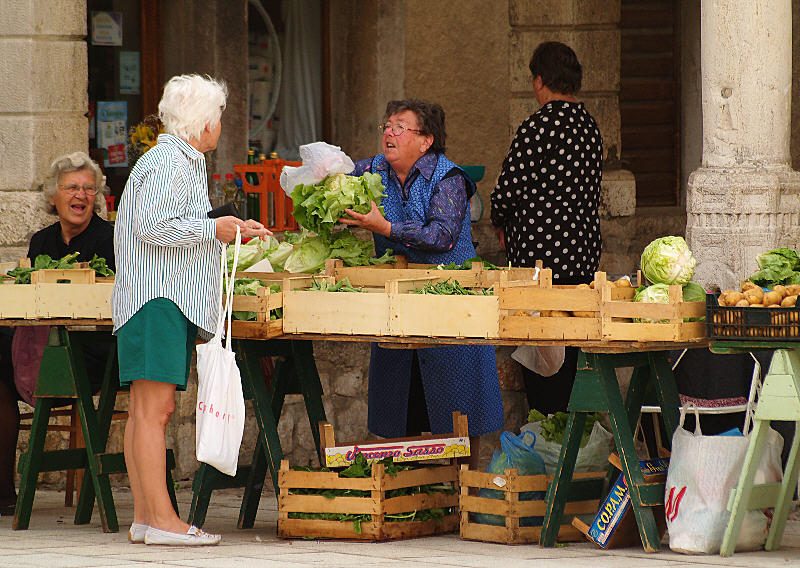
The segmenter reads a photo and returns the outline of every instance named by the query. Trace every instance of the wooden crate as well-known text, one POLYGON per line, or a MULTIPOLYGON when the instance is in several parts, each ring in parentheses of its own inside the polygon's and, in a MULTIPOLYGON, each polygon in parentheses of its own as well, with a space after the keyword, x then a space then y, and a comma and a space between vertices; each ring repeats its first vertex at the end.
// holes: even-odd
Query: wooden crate
POLYGON ((399 471, 395 477, 386 474, 384 464, 372 464, 372 478, 340 478, 336 472, 310 472, 289 470, 288 461, 283 459, 279 473, 279 486, 277 535, 282 538, 326 538, 375 541, 413 538, 457 531, 458 517, 457 513, 447 515, 440 521, 389 521, 385 516, 434 508, 458 507, 458 495, 442 493, 407 495, 391 498, 386 498, 386 492, 395 489, 442 483, 457 483, 458 477, 457 465, 452 464, 408 471, 399 471), (308 513, 368 514, 372 520, 360 523, 361 533, 357 533, 353 523, 333 520, 289 518, 289 513, 308 513), (292 488, 344 489, 370 492, 368 497, 338 497, 330 498, 320 495, 294 495, 289 493, 292 488))
POLYGON ((706 301, 683 302, 682 286, 672 284, 669 288, 669 303, 646 303, 616 298, 612 295, 612 289, 605 285, 601 290, 601 316, 602 339, 612 341, 667 341, 682 342, 702 339, 707 336, 705 321, 684 321, 685 318, 705 317, 706 301), (655 323, 633 321, 633 319, 642 319, 655 320, 655 323))
POLYGON ((305 290, 313 284, 313 279, 326 281, 332 284, 336 281, 334 277, 321 275, 293 277, 285 279, 283 285, 283 329, 285 333, 310 333, 360 335, 389 335, 389 297, 383 288, 368 288, 366 293, 352 292, 323 292, 305 290))
MULTIPOLYGON (((468 419, 456 410, 453 414, 453 433, 436 436, 374 440, 337 445, 332 425, 320 422, 321 444, 326 460, 345 465, 351 463, 354 458, 341 456, 360 453, 367 457, 376 452, 375 457, 368 457, 372 462, 370 478, 344 478, 331 471, 295 471, 290 469, 287 461, 283 460, 279 471, 278 524, 278 536, 284 538, 328 538, 377 541, 419 537, 456 531, 458 524, 458 494, 436 492, 391 497, 386 494, 391 490, 446 483, 457 489, 458 471, 455 459, 448 459, 446 464, 399 472, 394 475, 387 474, 385 466, 377 461, 377 455, 392 455, 381 450, 429 448, 441 445, 443 439, 461 438, 469 454, 468 419), (413 521, 393 520, 386 515, 396 515, 435 508, 453 508, 453 513, 444 515, 441 520, 413 521), (358 533, 353 522, 333 520, 290 518, 291 513, 331 513, 349 515, 370 515, 369 520, 361 521, 358 533), (364 496, 338 496, 331 498, 320 495, 300 495, 291 493, 291 489, 339 489, 367 492, 364 496)), ((414 455, 403 461, 419 461, 431 459, 429 454, 414 455)))
MULTIPOLYGON (((256 321, 232 320, 232 335, 238 338, 244 338, 257 337, 261 339, 269 339, 283 335, 283 318, 271 319, 271 317, 276 310, 283 307, 283 292, 272 293, 268 287, 259 286, 255 296, 233 295, 233 311, 247 311, 256 313, 256 321)), ((286 273, 236 272, 236 278, 255 278, 270 283, 282 283, 286 273)))
MULTIPOLYGON (((370 266, 346 267, 340 259, 328 259, 326 263, 325 274, 334 276, 337 281, 347 277, 354 286, 377 287, 383 286, 390 280, 414 278, 420 279, 424 278, 441 280, 450 279, 457 281, 466 287, 477 287, 488 288, 501 281, 533 281, 537 268, 512 268, 497 270, 485 270, 481 264, 474 264, 470 270, 443 270, 436 268, 436 265, 408 263, 405 257, 398 255, 398 262, 394 264, 387 264, 370 266)), ((536 261, 537 266, 541 269, 541 261, 536 261)))
POLYGON ((98 282, 94 270, 87 268, 75 268, 63 270, 40 270, 31 273, 31 284, 15 284, 8 282, 0 285, 0 317, 12 319, 46 319, 59 318, 82 319, 111 319, 110 301, 113 288, 113 278, 98 282))
MULTIPOLYGON (((387 281, 386 290, 389 300, 390 335, 403 336, 499 338, 499 321, 498 298, 493 296, 415 294, 410 292, 422 287, 433 278, 407 278, 387 281)), ((443 278, 437 277, 437 281, 443 278)))
POLYGON ((531 282, 514 281, 499 284, 497 292, 499 303, 499 336, 504 339, 550 339, 600 340, 603 336, 601 327, 602 323, 600 315, 602 302, 601 289, 608 288, 610 298, 621 301, 632 300, 635 293, 635 282, 632 287, 618 288, 607 282, 605 272, 598 272, 595 276, 595 289, 579 288, 575 285, 553 285, 551 269, 543 269, 537 281, 531 282), (572 313, 579 312, 592 317, 555 317, 546 314, 555 310, 572 313))
MULTIPOLYGON (((460 520, 460 535, 462 539, 508 544, 538 543, 542 526, 520 526, 520 519, 527 517, 544 517, 547 503, 542 499, 520 501, 520 493, 536 491, 545 493, 553 479, 552 475, 519 475, 516 469, 506 470, 504 475, 473 471, 463 464, 459 473, 460 496, 459 500, 460 520), (478 523, 471 517, 476 513, 480 513, 501 516, 505 521, 504 527, 478 523), (504 499, 495 499, 477 496, 480 489, 490 489, 502 492, 504 499)), ((606 472, 575 473, 572 479, 593 481, 588 492, 597 496, 593 498, 584 491, 567 500, 558 537, 559 542, 583 541, 585 537, 569 523, 573 515, 595 514, 599 505, 601 489, 606 472)))

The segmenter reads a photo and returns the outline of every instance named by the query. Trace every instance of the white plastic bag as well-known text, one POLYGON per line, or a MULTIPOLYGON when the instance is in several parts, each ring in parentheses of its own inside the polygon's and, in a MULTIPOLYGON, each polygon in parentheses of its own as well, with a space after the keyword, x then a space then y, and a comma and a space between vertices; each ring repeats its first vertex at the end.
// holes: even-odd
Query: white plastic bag
MULTIPOLYGON (((214 467, 219 471, 231 476, 236 475, 239 451, 245 422, 245 407, 239 370, 231 346, 231 325, 233 294, 228 293, 223 311, 222 300, 222 280, 226 282, 225 290, 232 291, 235 273, 228 275, 226 259, 226 247, 222 247, 222 269, 217 327, 215 335, 208 343, 197 345, 198 399, 196 410, 196 449, 197 459, 214 467), (226 317, 227 321, 227 337, 223 343, 226 317)), ((241 235, 237 228, 234 258, 234 267, 238 262, 241 235)))
MULTIPOLYGON (((607 460, 612 450, 614 439, 613 434, 605 429, 599 422, 595 421, 586 446, 579 448, 574 471, 580 473, 603 471, 607 468, 607 460)), ((541 433, 541 422, 533 422, 522 425, 521 432, 530 431, 536 435, 534 448, 544 461, 547 474, 551 475, 555 473, 562 447, 562 441, 546 441, 541 433)))
MULTIPOLYGON (((665 507, 670 548, 677 552, 692 554, 715 554, 719 552, 730 514, 727 508, 730 492, 737 484, 751 436, 703 435, 699 423, 699 416, 693 404, 689 403, 681 408, 680 425, 673 436, 672 450, 665 488, 665 507), (686 411, 694 407, 696 418, 695 433, 690 432, 682 428, 686 411)), ((783 441, 779 433, 769 429, 754 483, 779 482, 782 476, 780 457, 783 441)), ((749 511, 745 513, 735 551, 755 550, 762 547, 767 537, 768 519, 762 511, 749 511)))
POLYGON ((511 354, 511 358, 530 370, 544 377, 549 377, 557 373, 563 365, 565 358, 565 350, 564 346, 543 346, 521 345, 511 354))
POLYGON ((280 184, 287 196, 290 196, 295 187, 300 184, 307 185, 317 184, 329 175, 341 173, 346 174, 352 172, 355 166, 352 160, 338 146, 334 146, 324 142, 314 142, 299 147, 299 152, 303 165, 298 167, 284 166, 280 176, 280 184))

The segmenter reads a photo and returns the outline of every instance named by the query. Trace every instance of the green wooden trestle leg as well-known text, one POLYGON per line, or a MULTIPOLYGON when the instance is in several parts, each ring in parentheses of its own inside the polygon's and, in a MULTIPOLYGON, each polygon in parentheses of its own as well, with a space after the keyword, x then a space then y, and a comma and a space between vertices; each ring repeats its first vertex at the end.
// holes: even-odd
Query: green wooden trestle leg
MULTIPOLYGON (((121 470, 113 466, 115 456, 106 455, 105 451, 110 421, 110 414, 106 407, 109 403, 113 407, 116 390, 106 376, 104 392, 106 398, 101 398, 101 415, 98 421, 98 414, 94 407, 90 385, 86 372, 81 344, 82 338, 79 333, 72 334, 62 327, 51 328, 49 343, 44 351, 35 393, 37 397, 28 450, 20 460, 21 481, 13 528, 22 530, 28 528, 39 472, 86 468, 85 484, 76 511, 75 523, 89 523, 95 498, 97 502, 103 530, 107 532, 118 532, 118 524, 109 482, 108 474, 117 471, 124 471, 124 462, 121 470), (44 441, 51 410, 55 400, 61 398, 74 399, 77 406, 86 449, 61 450, 44 452, 44 441)), ((106 369, 107 374, 115 365, 111 361, 106 369)))
POLYGON ((253 527, 265 479, 269 471, 277 496, 278 492, 278 472, 283 455, 277 430, 278 424, 286 394, 303 394, 304 400, 318 454, 320 453, 318 423, 325 420, 321 384, 314 360, 312 343, 308 341, 285 340, 258 341, 254 340, 234 340, 233 347, 237 355, 245 398, 251 399, 259 433, 250 465, 239 466, 234 477, 222 474, 209 465, 201 463, 195 475, 193 485, 193 499, 188 521, 197 526, 203 525, 213 489, 237 487, 244 487, 244 494, 237 526, 242 529, 253 527), (270 388, 265 384, 259 359, 265 356, 279 356, 270 388))
POLYGON ((774 353, 770 367, 763 384, 754 416, 754 424, 741 473, 736 487, 732 490, 728 505, 731 515, 723 539, 720 552, 721 556, 729 556, 733 554, 746 511, 775 507, 772 521, 765 547, 766 551, 779 548, 790 507, 792 503, 800 471, 798 452, 800 445, 800 354, 797 347, 789 349, 777 349, 774 353), (795 421, 795 432, 782 482, 754 485, 753 481, 759 464, 771 420, 795 421))
POLYGON ((547 505, 539 546, 555 546, 567 497, 580 482, 571 480, 587 414, 595 412, 608 412, 617 448, 631 495, 632 507, 645 551, 652 552, 659 550, 659 535, 652 507, 663 504, 664 483, 645 483, 634 446, 634 429, 640 415, 645 396, 650 391, 655 395, 661 408, 666 430, 670 439, 678 422, 679 414, 679 399, 673 376, 664 352, 612 353, 592 353, 580 352, 577 372, 568 407, 569 415, 561 453, 553 482, 548 489, 546 500, 547 505), (622 400, 616 373, 618 367, 635 367, 626 399, 622 400))

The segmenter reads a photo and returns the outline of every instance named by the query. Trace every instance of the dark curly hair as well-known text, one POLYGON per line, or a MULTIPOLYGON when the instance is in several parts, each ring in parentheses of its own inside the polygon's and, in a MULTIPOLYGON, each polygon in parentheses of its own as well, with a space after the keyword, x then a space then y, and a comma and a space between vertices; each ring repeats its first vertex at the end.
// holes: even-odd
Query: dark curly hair
POLYGON ((407 110, 415 113, 417 117, 420 127, 420 135, 433 135, 433 142, 427 152, 428 153, 444 154, 446 150, 445 142, 446 138, 445 123, 445 113, 442 107, 438 104, 411 98, 413 99, 396 100, 390 101, 387 105, 385 113, 384 120, 395 114, 403 112, 407 110))
POLYGON ((580 90, 582 79, 582 68, 574 51, 568 46, 560 42, 551 41, 540 43, 534 51, 529 63, 529 68, 533 77, 540 76, 544 85, 556 93, 572 95, 580 90))

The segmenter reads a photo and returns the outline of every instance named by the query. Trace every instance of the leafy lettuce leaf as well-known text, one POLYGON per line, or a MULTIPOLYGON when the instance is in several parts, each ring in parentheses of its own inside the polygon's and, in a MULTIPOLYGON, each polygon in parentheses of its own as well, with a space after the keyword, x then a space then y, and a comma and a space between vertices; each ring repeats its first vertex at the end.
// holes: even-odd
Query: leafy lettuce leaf
POLYGON ((291 196, 294 205, 293 214, 299 224, 310 231, 322 235, 329 236, 340 217, 345 216, 345 209, 350 209, 360 213, 368 213, 371 209, 371 202, 374 201, 379 207, 383 197, 384 188, 379 174, 367 172, 358 177, 341 174, 328 176, 318 185, 299 185, 294 188, 291 196))

